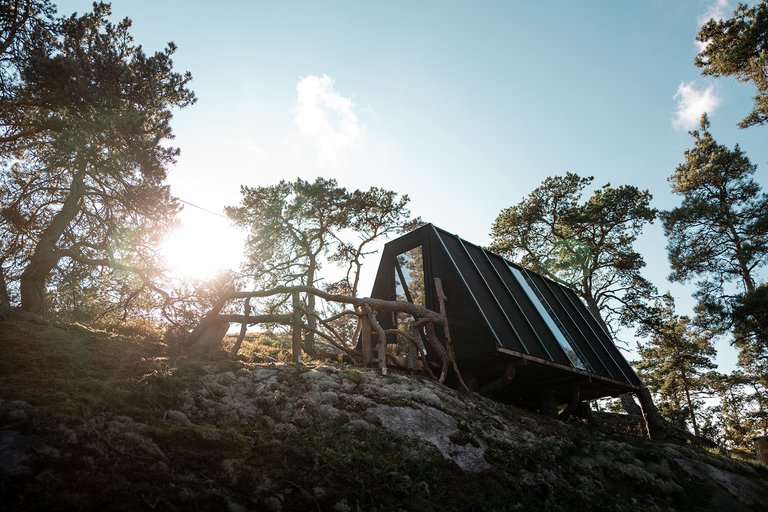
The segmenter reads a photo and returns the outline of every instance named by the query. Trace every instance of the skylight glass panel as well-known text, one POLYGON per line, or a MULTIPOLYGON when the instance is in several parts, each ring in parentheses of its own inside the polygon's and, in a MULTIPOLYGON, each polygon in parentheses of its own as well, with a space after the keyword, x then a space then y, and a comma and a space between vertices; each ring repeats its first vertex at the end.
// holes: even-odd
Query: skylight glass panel
POLYGON ((539 296, 534 290, 520 270, 508 264, 508 266, 512 273, 548 327, 570 361, 574 367, 584 370, 588 370, 588 368, 578 355, 571 343, 565 335, 549 311, 549 305, 544 302, 544 298, 539 296))

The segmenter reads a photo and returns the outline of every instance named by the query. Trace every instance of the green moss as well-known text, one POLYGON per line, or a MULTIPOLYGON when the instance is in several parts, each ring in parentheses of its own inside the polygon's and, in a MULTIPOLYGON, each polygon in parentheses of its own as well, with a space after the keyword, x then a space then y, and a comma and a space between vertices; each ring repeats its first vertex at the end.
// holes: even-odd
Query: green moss
POLYGON ((358 385, 364 384, 367 380, 366 375, 362 372, 356 369, 348 368, 344 368, 341 373, 346 378, 358 385))
POLYGON ((258 337, 249 341, 240 360, 167 357, 163 344, 77 327, 66 328, 26 321, 0 323, 0 400, 0 422, 58 451, 59 456, 33 456, 34 473, 11 480, 0 478, 0 502, 12 511, 32 508, 137 510, 141 509, 184 510, 261 509, 279 504, 283 510, 332 510, 345 504, 352 510, 462 511, 467 510, 706 510, 716 497, 727 501, 727 491, 711 478, 692 478, 674 462, 679 457, 700 462, 761 482, 768 469, 693 447, 655 443, 623 433, 609 434, 597 427, 546 419, 475 395, 457 393, 432 382, 394 372, 387 377, 336 362, 316 366, 260 365, 255 361, 279 355, 286 340, 258 337), (447 434, 456 447, 482 440, 491 469, 480 473, 464 473, 430 443, 382 428, 369 413, 372 403, 406 407, 433 407, 455 417, 459 429, 447 434), (182 411, 191 422, 174 423, 168 410, 182 411), (22 399, 32 407, 11 403, 22 399))

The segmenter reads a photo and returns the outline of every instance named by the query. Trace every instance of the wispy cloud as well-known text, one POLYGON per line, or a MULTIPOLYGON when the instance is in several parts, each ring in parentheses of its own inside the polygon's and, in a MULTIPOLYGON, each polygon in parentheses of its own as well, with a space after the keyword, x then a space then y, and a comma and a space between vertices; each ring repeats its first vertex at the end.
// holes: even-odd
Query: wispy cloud
MULTIPOLYGON (((703 14, 699 17, 698 22, 699 28, 711 19, 718 20, 723 20, 729 11, 729 0, 716 0, 711 4, 709 5, 703 14)), ((697 40, 693 41, 697 47, 699 52, 703 51, 707 47, 708 43, 707 41, 702 42, 697 40)))
POLYGON ((345 149, 359 145, 365 134, 365 127, 360 123, 354 110, 356 106, 350 98, 342 96, 335 88, 334 79, 324 73, 321 77, 312 75, 300 79, 297 85, 297 96, 294 111, 294 120, 302 137, 316 145, 318 159, 327 162, 335 162, 345 149))
POLYGON ((712 114, 721 103, 721 99, 715 92, 714 83, 702 88, 697 88, 694 80, 690 82, 681 82, 673 98, 677 101, 675 116, 672 122, 672 126, 679 130, 687 130, 695 127, 698 123, 703 113, 712 114))

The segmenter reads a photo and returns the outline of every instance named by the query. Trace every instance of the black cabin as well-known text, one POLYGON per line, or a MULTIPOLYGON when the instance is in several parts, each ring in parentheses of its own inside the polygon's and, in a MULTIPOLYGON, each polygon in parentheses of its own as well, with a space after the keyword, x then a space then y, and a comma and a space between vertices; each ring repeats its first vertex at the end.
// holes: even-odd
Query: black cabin
MULTIPOLYGON (((440 278, 447 299, 446 310, 457 362, 464 378, 480 388, 487 387, 496 382, 512 367, 514 376, 508 384, 496 390, 494 396, 505 401, 522 403, 536 400, 542 390, 552 393, 560 404, 572 400, 573 390, 580 389, 580 401, 638 391, 642 386, 641 381, 617 348, 603 326, 589 311, 573 290, 444 231, 431 224, 427 224, 385 245, 371 297, 390 300, 406 300, 439 312, 433 278, 440 278)), ((393 314, 381 313, 378 320, 385 329, 397 327, 398 318, 393 314)))

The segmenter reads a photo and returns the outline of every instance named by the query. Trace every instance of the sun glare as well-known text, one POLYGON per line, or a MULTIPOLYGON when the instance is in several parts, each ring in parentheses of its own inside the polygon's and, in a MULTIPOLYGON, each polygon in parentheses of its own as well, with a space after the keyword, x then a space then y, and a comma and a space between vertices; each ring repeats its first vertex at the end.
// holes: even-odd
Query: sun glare
POLYGON ((174 232, 170 233, 163 246, 162 253, 171 277, 204 279, 212 277, 221 272, 228 269, 236 270, 241 260, 242 246, 239 233, 231 227, 221 222, 200 221, 192 223, 184 221, 174 232))

